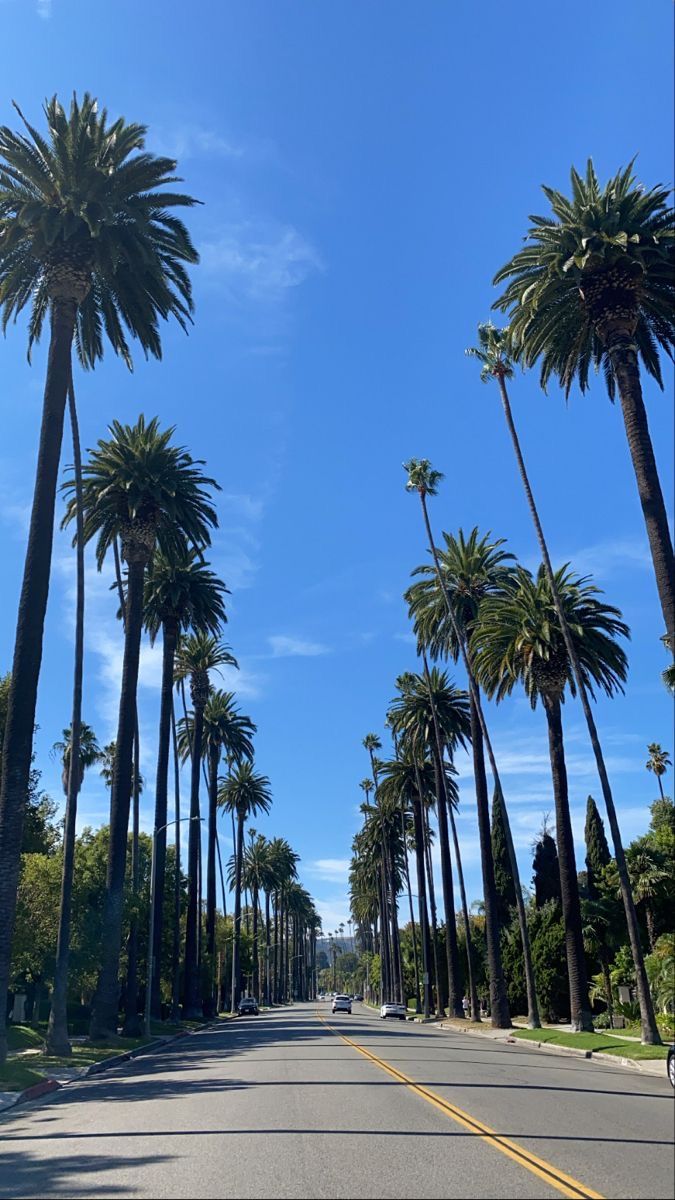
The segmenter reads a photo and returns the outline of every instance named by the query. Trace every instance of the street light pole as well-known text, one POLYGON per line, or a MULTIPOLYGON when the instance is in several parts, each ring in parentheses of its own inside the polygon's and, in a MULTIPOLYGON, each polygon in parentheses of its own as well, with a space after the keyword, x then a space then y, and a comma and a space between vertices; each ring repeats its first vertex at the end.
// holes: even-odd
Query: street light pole
POLYGON ((150 892, 150 908, 148 954, 148 964, 146 985, 144 1031, 146 1036, 151 1037, 151 1003, 152 983, 155 971, 154 922, 156 902, 156 841, 158 834, 170 827, 184 822, 193 820, 202 821, 201 817, 195 815, 171 821, 153 830, 152 839, 150 892))

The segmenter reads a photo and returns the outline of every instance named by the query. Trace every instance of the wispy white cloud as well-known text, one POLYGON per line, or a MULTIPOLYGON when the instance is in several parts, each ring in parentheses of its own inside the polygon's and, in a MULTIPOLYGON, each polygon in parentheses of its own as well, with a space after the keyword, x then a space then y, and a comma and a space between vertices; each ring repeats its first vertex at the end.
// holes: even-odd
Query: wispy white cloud
POLYGON ((48 20, 52 14, 52 0, 37 0, 37 14, 44 20, 48 20))
POLYGON ((222 133, 210 127, 196 123, 184 122, 170 128, 159 126, 154 127, 148 140, 153 152, 181 160, 199 157, 204 155, 212 158, 241 159, 245 152, 243 147, 222 133))
POLYGON ((323 263, 317 250, 293 226, 262 222, 244 222, 232 225, 220 232, 218 237, 204 242, 200 248, 204 272, 229 291, 234 300, 278 304, 288 291, 300 285, 312 274, 323 269, 323 263))
POLYGON ((393 634, 395 640, 403 642, 407 644, 414 645, 416 644, 416 637, 412 631, 407 631, 393 634))
POLYGON ((311 861, 303 866, 303 870, 318 879, 335 882, 347 883, 350 863, 350 859, 343 859, 325 858, 311 861))
POLYGON ((314 657, 329 653, 329 648, 323 644, 292 636, 282 635, 273 635, 267 638, 273 657, 314 657))
POLYGON ((321 918, 324 935, 333 931, 342 923, 347 931, 350 914, 348 902, 346 896, 344 898, 336 897, 332 898, 314 897, 314 903, 318 913, 321 918))
MULTIPOLYGON (((553 556, 556 563, 569 562, 573 570, 579 574, 589 574, 598 579, 604 579, 612 575, 632 570, 650 570, 652 564, 648 545, 645 539, 634 537, 623 538, 619 537, 561 552, 556 552, 553 556)), ((541 560, 535 556, 525 562, 529 569, 535 571, 541 560)))

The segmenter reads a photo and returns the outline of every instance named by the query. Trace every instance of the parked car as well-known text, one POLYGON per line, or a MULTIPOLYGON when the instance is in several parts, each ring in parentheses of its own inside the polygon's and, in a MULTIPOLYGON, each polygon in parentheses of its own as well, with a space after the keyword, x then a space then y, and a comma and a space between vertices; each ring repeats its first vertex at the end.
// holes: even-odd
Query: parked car
POLYGON ((352 1002, 350 997, 346 995, 341 995, 339 994, 334 997, 332 1004, 332 1013, 343 1012, 351 1015, 352 1009, 352 1002))
POLYGON ((671 1045, 668 1050, 667 1061, 667 1074, 672 1086, 675 1088, 675 1045, 671 1045))
POLYGON ((403 1004, 390 1002, 387 1002, 381 1005, 380 1014, 381 1019, 394 1018, 405 1020, 407 1019, 407 1012, 406 1008, 403 1004))
POLYGON ((359 994, 355 994, 353 998, 355 1002, 363 1002, 363 995, 359 994))
POLYGON ((251 1015, 259 1015, 258 1001, 252 997, 242 997, 238 1006, 238 1016, 251 1015))

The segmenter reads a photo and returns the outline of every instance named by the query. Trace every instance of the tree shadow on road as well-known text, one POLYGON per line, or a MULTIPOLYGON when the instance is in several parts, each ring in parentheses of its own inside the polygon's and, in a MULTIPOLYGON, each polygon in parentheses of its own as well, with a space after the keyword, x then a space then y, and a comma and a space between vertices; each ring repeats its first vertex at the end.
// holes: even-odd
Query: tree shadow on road
POLYGON ((102 1191, 108 1197, 132 1197, 143 1189, 121 1181, 117 1184, 108 1177, 103 1183, 101 1176, 105 1172, 107 1176, 117 1170, 133 1171, 171 1161, 172 1155, 158 1154, 132 1157, 105 1153, 100 1155, 70 1154, 66 1157, 34 1157, 24 1147, 15 1152, 9 1150, 1 1155, 0 1197, 16 1200, 46 1196, 86 1200, 102 1191))

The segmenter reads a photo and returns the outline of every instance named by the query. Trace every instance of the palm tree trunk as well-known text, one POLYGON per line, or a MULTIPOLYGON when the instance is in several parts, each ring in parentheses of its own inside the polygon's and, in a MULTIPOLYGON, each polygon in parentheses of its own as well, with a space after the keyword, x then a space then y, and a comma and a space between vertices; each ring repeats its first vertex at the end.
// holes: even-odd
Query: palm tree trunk
POLYGON ((67 999, 71 912, 76 825, 77 799, 81 784, 80 761, 80 744, 84 642, 84 550, 81 452, 72 373, 68 390, 69 410, 72 435, 76 498, 76 571, 77 577, 73 698, 71 724, 70 758, 63 839, 63 866, 53 992, 46 1041, 48 1054, 67 1057, 72 1053, 68 1034, 67 999))
MULTIPOLYGON (((536 533, 562 634, 573 671, 593 750, 611 831, 636 978, 636 985, 641 1016, 642 1041, 647 1044, 661 1044, 641 946, 639 925, 622 842, 621 834, 606 766, 577 653, 560 599, 546 541, 526 469, 504 379, 499 375, 500 395, 520 474, 536 533)), ((647 440, 649 436, 645 416, 644 420, 647 440)), ((669 609, 672 613, 672 590, 669 609)), ((675 642, 671 641, 671 652, 675 647, 675 642)), ((672 572, 672 547, 670 560, 672 572)), ((638 398, 642 405, 641 391, 638 398)), ((639 374, 636 383, 639 390, 639 374)))
POLYGON ((265 978, 264 1001, 267 1007, 271 1005, 270 974, 270 937, 271 933, 270 914, 270 895, 267 886, 265 889, 265 978))
POLYGON ((425 844, 425 857, 428 885, 431 922, 431 942, 434 971, 434 1010, 437 1016, 444 1016, 444 998, 441 991, 438 955, 438 942, 437 911, 435 895, 435 889, 431 851, 431 840, 429 834, 429 823, 428 810, 423 805, 422 814, 425 844))
POLYGON ((454 889, 450 851, 447 809, 447 797, 437 749, 433 748, 433 755, 436 784, 436 806, 438 826, 443 899, 445 918, 444 930, 448 983, 448 1016, 464 1016, 459 984, 459 961, 454 900, 454 889))
POLYGON ((572 828, 570 816, 560 701, 558 697, 544 696, 543 701, 547 719, 552 776, 556 816, 556 828, 569 986, 571 1020, 573 1031, 592 1032, 593 1026, 588 995, 583 939, 583 934, 572 828))
MULTIPOLYGON (((175 866, 174 889, 173 933, 172 991, 172 1020, 177 1023, 180 1013, 180 940, 181 890, 180 791, 180 770, 173 699, 172 697, 170 714, 174 769, 175 829, 175 866)), ((159 958, 160 953, 159 948, 157 952, 159 958)))
POLYGON ((665 799, 661 776, 660 773, 656 775, 659 788, 661 801, 665 799))
MULTIPOLYGON (((470 698, 475 710, 482 737, 480 753, 482 758, 483 742, 487 749, 495 787, 499 790, 511 868, 516 894, 517 907, 523 954, 528 1006, 528 1026, 538 1029, 541 1025, 538 1009, 530 943, 519 873, 503 791, 489 733, 480 701, 480 697, 467 651, 464 634, 459 628, 443 577, 429 519, 425 495, 420 495, 426 531, 439 583, 467 676, 470 698)), ((494 883, 494 866, 492 858, 487 788, 485 784, 484 810, 487 821, 487 839, 485 843, 485 862, 492 865, 492 886, 496 905, 496 887, 494 883)), ((511 1027, 505 990, 497 1014, 493 1011, 492 1021, 493 1027, 511 1027)), ((477 798, 479 809, 479 829, 481 828, 480 803, 477 798)), ((481 832, 481 847, 483 851, 484 838, 481 832)))
POLYGON ((244 834, 244 813, 237 813, 237 820, 235 889, 234 908, 233 949, 232 976, 232 1012, 236 1011, 241 994, 240 971, 241 906, 241 890, 244 834))
POLYGON ((653 449, 642 393, 637 355, 632 338, 628 342, 623 336, 608 341, 607 348, 618 387, 625 428, 650 547, 658 591, 671 653, 675 653, 675 562, 668 520, 653 449))
POLYGON ((3 747, 0 794, 0 1002, 0 1066, 4 1063, 7 1051, 5 999, 9 984, 11 945, 15 914, 24 818, 31 762, 36 702, 51 565, 55 500, 68 385, 71 375, 71 350, 77 307, 74 301, 55 298, 51 304, 51 330, 33 503, 17 623, 10 689, 3 747))
POLYGON ((424 842, 424 830, 421 811, 421 787, 412 802, 415 839, 415 849, 418 895, 418 907, 421 942, 422 964, 423 1002, 423 1014, 426 1019, 430 1017, 430 967, 431 951, 429 933, 429 926, 426 899, 424 842))
POLYGON ((119 962, 122 927, 124 880, 126 866, 129 813, 131 799, 133 746, 136 727, 136 698, 143 613, 143 599, 145 560, 132 555, 128 565, 128 576, 124 654, 115 759, 112 784, 108 864, 101 941, 101 966, 92 1010, 91 1039, 107 1038, 116 1036, 119 1004, 119 962))
POLYGON ((469 695, 472 749, 483 884, 488 972, 489 979, 491 1023, 494 1028, 509 1028, 511 1024, 501 953, 497 894, 491 836, 488 789, 485 766, 483 738, 474 697, 472 691, 469 695))
POLYGON ((646 900, 644 906, 650 952, 654 953, 656 938, 655 931, 655 920, 652 905, 646 900))
POLYGON ((143 1031, 138 1010, 138 915, 139 889, 139 831, 140 759, 138 721, 137 716, 134 737, 132 797, 133 801, 132 820, 132 908, 128 944, 128 961, 124 1029, 123 1036, 136 1037, 143 1031))
POLYGON ((184 982, 184 1016, 190 1019, 197 1019, 203 1015, 200 992, 199 957, 198 945, 201 919, 201 897, 199 864, 201 837, 200 806, 199 798, 203 732, 203 705, 194 703, 193 726, 193 738, 191 750, 191 785, 188 848, 188 899, 186 927, 184 982))
POLYGON ((609 955, 606 946, 601 946, 599 955, 605 990, 607 1006, 607 1013, 609 1020, 609 1027, 612 1029, 614 1012, 613 1003, 613 993, 610 969, 609 955))
POLYGON ((174 664, 178 632, 177 622, 173 619, 165 619, 162 628, 162 671, 154 820, 155 895, 151 900, 153 915, 153 929, 154 963, 149 965, 151 997, 151 1015, 157 1020, 160 1016, 161 947, 163 926, 166 860, 168 805, 168 778, 173 698, 174 664))
POLYGON ((417 1014, 421 1013, 420 984, 415 919, 411 888, 409 864, 405 833, 405 821, 403 807, 400 808, 402 844, 404 853, 404 866, 407 891, 408 895, 412 937, 413 957, 415 985, 415 1005, 417 1014))
POLYGON ((480 1022, 480 1008, 475 977, 473 949, 461 856, 453 807, 449 799, 447 801, 449 817, 452 833, 460 891, 467 953, 467 971, 469 996, 472 1022, 480 1022))
POLYGON ((396 984, 397 998, 399 1001, 405 1003, 399 926, 398 918, 397 895, 394 887, 393 878, 393 866, 392 868, 392 884, 391 907, 392 931, 392 951, 394 972, 396 984))
POLYGON ((252 992, 258 1003, 260 999, 259 974, 258 933, 258 889, 254 886, 252 890, 253 916, 253 951, 252 974, 252 992))
POLYGON ((213 978, 215 963, 216 919, 216 864, 218 771, 220 751, 218 746, 212 746, 209 753, 208 797, 209 801, 206 906, 206 952, 210 976, 212 981, 210 998, 207 1000, 209 1017, 213 1015, 215 1002, 215 982, 213 978))

